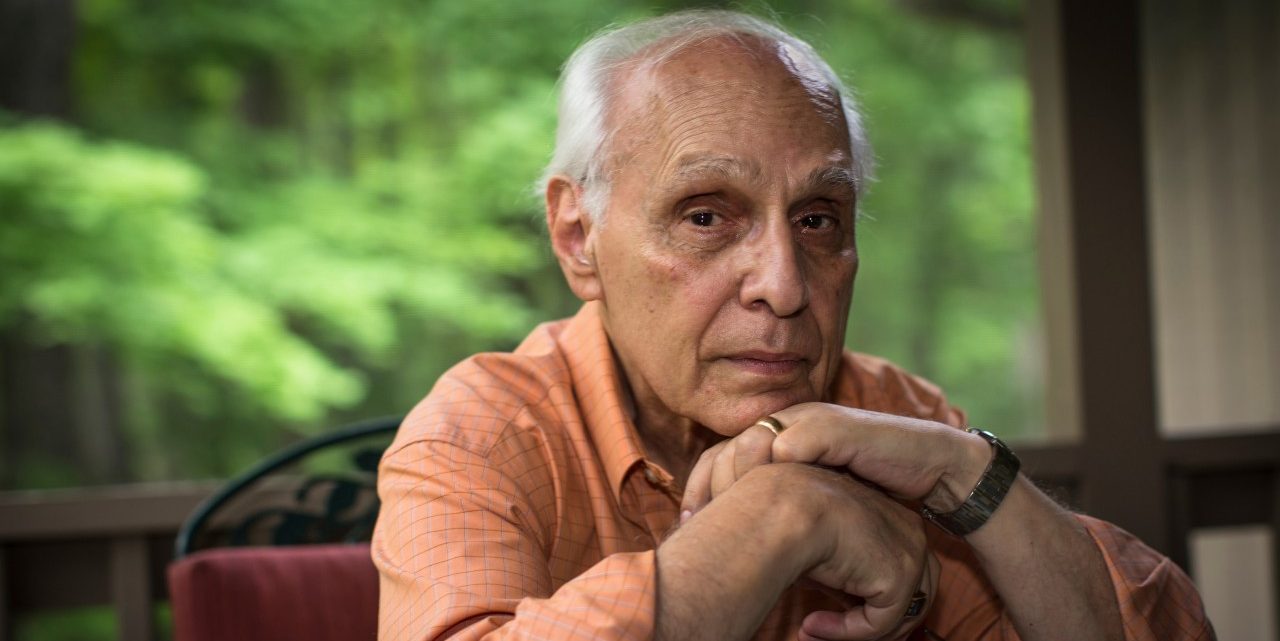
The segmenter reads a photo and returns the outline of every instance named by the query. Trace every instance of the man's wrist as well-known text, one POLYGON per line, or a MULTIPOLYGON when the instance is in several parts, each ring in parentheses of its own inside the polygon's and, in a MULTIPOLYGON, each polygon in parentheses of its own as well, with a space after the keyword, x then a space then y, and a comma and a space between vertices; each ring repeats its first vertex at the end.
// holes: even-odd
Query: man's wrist
POLYGON ((989 432, 971 427, 968 432, 977 434, 991 445, 993 456, 979 481, 970 494, 959 507, 949 512, 939 513, 926 507, 922 514, 933 523, 954 536, 963 537, 979 529, 992 517, 1002 504, 1013 484, 1017 481, 1020 462, 1016 455, 997 437, 989 432))
POLYGON ((922 500, 923 505, 936 513, 947 513, 956 509, 965 502, 979 482, 994 456, 992 446, 979 435, 964 431, 954 430, 954 434, 949 435, 956 439, 956 443, 950 450, 952 454, 950 464, 945 466, 932 492, 922 500))

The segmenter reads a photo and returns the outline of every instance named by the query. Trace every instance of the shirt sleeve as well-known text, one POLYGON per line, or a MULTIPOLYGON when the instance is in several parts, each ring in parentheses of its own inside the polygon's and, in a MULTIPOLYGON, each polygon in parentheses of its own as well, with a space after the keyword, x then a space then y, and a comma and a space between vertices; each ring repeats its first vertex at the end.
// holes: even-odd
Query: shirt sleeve
POLYGON ((1115 589, 1127 641, 1200 640, 1208 641, 1216 638, 1198 593, 1189 577, 1172 561, 1148 547, 1135 537, 1117 526, 1088 516, 1077 515, 1104 556, 1115 589))
MULTIPOLYGON (((1197 592, 1189 577, 1174 563, 1117 526, 1088 516, 1076 515, 1103 555, 1115 592, 1127 641, 1212 641, 1216 639, 1197 592)), ((1019 641, 1019 637, 993 588, 966 543, 930 528, 930 545, 941 561, 942 569, 937 600, 924 625, 946 641, 1019 641)))
POLYGON ((371 549, 380 574, 379 640, 388 641, 418 641, 434 639, 630 639, 651 637, 655 615, 656 563, 653 551, 610 555, 565 584, 555 586, 549 563, 554 537, 554 516, 530 498, 542 481, 526 460, 494 460, 446 442, 424 441, 409 444, 384 457, 378 480, 382 506, 371 549))

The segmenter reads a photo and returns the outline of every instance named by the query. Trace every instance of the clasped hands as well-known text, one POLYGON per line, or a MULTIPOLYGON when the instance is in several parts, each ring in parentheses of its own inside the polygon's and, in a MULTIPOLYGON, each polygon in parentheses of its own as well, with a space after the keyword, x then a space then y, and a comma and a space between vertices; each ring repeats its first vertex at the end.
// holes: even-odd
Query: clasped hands
POLYGON ((690 474, 683 500, 681 520, 688 519, 748 474, 769 474, 770 482, 785 486, 780 494, 814 516, 812 535, 805 538, 811 563, 805 576, 823 585, 861 599, 863 603, 843 612, 821 611, 810 613, 802 623, 801 638, 853 640, 904 639, 925 617, 905 616, 914 595, 924 592, 931 607, 940 564, 927 549, 922 516, 901 502, 921 503, 938 512, 948 512, 963 502, 982 474, 990 457, 990 446, 979 437, 939 423, 820 403, 803 403, 772 414, 786 427, 779 436, 759 424, 705 451, 690 474))

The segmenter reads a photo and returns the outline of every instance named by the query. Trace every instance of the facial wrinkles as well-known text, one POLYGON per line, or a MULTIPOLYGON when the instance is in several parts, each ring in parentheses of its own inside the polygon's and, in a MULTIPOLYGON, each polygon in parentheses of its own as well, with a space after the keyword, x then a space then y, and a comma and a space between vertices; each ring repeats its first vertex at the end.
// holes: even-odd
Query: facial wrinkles
MULTIPOLYGON (((715 60, 717 64, 693 65, 668 73, 667 63, 653 68, 640 62, 614 76, 614 106, 606 121, 611 130, 625 131, 627 135, 613 136, 608 165, 612 176, 638 156, 642 148, 659 141, 663 144, 654 156, 670 161, 682 155, 678 151, 727 134, 742 143, 741 130, 763 121, 779 129, 801 130, 800 122, 817 115, 825 124, 845 128, 838 95, 816 70, 799 62, 784 45, 772 44, 764 52, 743 43, 712 43, 703 43, 711 56, 719 49, 730 53, 715 60), (725 74, 725 66, 734 72, 725 74)), ((665 175, 670 166, 642 168, 650 176, 665 175)), ((841 156, 848 159, 847 135, 841 135, 841 156)), ((843 159, 832 158, 833 165, 843 159)))
MULTIPOLYGON (((798 110, 812 114, 813 105, 798 99, 796 92, 765 91, 758 83, 719 82, 690 87, 654 99, 652 112, 666 124, 656 129, 670 134, 658 156, 667 160, 655 173, 659 176, 680 175, 683 169, 680 165, 687 149, 696 157, 704 138, 713 138, 725 132, 732 133, 734 121, 771 121, 766 126, 786 128, 793 126, 792 114, 798 110), (734 103, 750 105, 745 114, 729 111, 708 98, 707 93, 749 97, 734 103)), ((757 236, 769 228, 764 250, 769 251, 768 244, 785 243, 788 247, 785 260, 793 262, 802 282, 809 283, 808 273, 818 267, 811 255, 794 246, 791 239, 790 206, 796 192, 833 182, 851 182, 851 171, 845 167, 829 166, 812 175, 798 176, 801 169, 784 162, 771 166, 775 175, 770 177, 754 162, 739 163, 730 156, 712 157, 705 161, 709 173, 728 174, 738 181, 754 182, 758 191, 772 196, 755 215, 770 223, 754 232, 757 236)), ((733 266, 751 262, 760 255, 762 244, 745 242, 736 243, 734 252, 706 255, 698 266, 701 277, 738 280, 739 275, 733 273, 733 266)), ((815 332, 788 331, 784 323, 774 323, 758 337, 766 348, 796 350, 802 346, 788 344, 785 334, 811 335, 815 332)), ((652 182, 646 209, 654 212, 668 196, 659 187, 669 181, 652 182)), ((667 224, 659 214, 653 222, 654 231, 661 231, 667 224)), ((827 157, 838 162, 847 156, 837 149, 827 157)), ((716 323, 705 329, 715 332, 716 323)), ((811 346, 805 346, 802 351, 809 354, 811 346)), ((842 222, 852 224, 851 218, 842 222)))
MULTIPOLYGON (((745 113, 750 118, 776 120, 779 127, 793 127, 804 115, 818 115, 826 124, 846 128, 839 95, 818 70, 783 44, 748 38, 742 41, 727 40, 703 42, 654 66, 639 59, 618 72, 611 81, 612 107, 606 115, 606 130, 629 134, 611 137, 604 164, 606 176, 616 176, 640 152, 638 148, 659 139, 667 143, 657 157, 672 159, 672 146, 710 137, 745 119, 736 113, 745 113), (696 65, 664 76, 665 67, 692 53, 694 48, 707 57, 717 56, 718 65, 696 65), (734 80, 725 79, 724 66, 735 70, 734 80), (779 84, 791 85, 787 89, 779 92, 779 84)), ((841 137, 846 160, 849 154, 847 135, 841 137)))
POLYGON ((618 303, 619 322, 629 314, 626 348, 638 360, 622 362, 645 413, 716 417, 717 411, 688 405, 723 405, 728 416, 740 393, 736 379, 707 374, 719 366, 715 360, 749 349, 799 352, 807 359, 804 384, 790 389, 791 402, 820 399, 835 369, 847 310, 832 307, 848 302, 849 279, 834 276, 850 272, 851 242, 840 241, 837 252, 814 252, 792 220, 806 197, 828 193, 848 194, 840 200, 850 213, 840 216, 842 226, 852 226, 853 197, 848 144, 839 110, 830 90, 775 64, 743 66, 734 74, 722 57, 703 65, 702 59, 664 76, 659 69, 620 88, 616 122, 621 124, 613 158, 617 180, 612 204, 633 209, 622 217, 606 216, 612 248, 638 258, 640 271, 624 268, 611 275, 602 271, 602 286, 612 284, 629 302, 618 303), (741 297, 743 280, 765 252, 772 261, 787 261, 818 307, 784 319, 763 311, 741 297), (740 232, 722 247, 706 249, 672 234, 686 212, 676 209, 683 198, 696 196, 741 218, 740 232), (674 327, 669 319, 677 319, 688 331, 672 330, 659 340, 669 341, 659 354, 645 354, 646 331, 674 327), (688 355, 687 366, 656 368, 664 374, 650 381, 646 377, 672 353, 688 355))
POLYGON ((659 151, 659 156, 666 160, 658 169, 659 175, 671 175, 674 170, 672 164, 688 152, 704 148, 703 143, 709 140, 723 144, 723 137, 729 137, 735 145, 748 150, 753 141, 747 139, 753 129, 773 128, 787 130, 795 128, 795 118, 805 106, 797 101, 795 96, 779 95, 754 84, 722 83, 717 87, 705 87, 690 92, 688 99, 674 96, 669 100, 676 103, 672 109, 663 108, 657 116, 664 118, 665 144, 659 151), (737 104, 723 104, 730 100, 737 104))
MULTIPOLYGON (((798 310, 788 310, 787 318, 780 318, 780 309, 753 309, 759 320, 752 327, 758 335, 744 338, 757 341, 765 348, 776 351, 798 352, 809 358, 811 368, 817 365, 816 361, 821 352, 820 329, 813 321, 813 317, 805 312, 812 295, 808 290, 812 284, 809 277, 814 268, 813 261, 792 239, 792 226, 788 217, 775 215, 771 212, 762 219, 748 239, 735 248, 732 260, 739 265, 752 266, 756 269, 746 270, 739 277, 739 288, 756 286, 747 279, 771 279, 784 278, 778 273, 787 269, 805 291, 792 293, 805 301, 798 310)), ((760 307, 776 305, 777 301, 746 301, 734 300, 729 305, 745 303, 760 307)), ((708 337, 714 347, 714 337, 708 337)), ((764 286, 779 286, 771 283, 764 286)))
POLYGON ((782 43, 776 43, 774 48, 777 60, 789 71, 793 79, 800 84, 809 95, 817 112, 830 124, 843 126, 843 113, 840 107, 840 98, 838 92, 829 84, 820 71, 801 56, 796 56, 790 47, 782 43))

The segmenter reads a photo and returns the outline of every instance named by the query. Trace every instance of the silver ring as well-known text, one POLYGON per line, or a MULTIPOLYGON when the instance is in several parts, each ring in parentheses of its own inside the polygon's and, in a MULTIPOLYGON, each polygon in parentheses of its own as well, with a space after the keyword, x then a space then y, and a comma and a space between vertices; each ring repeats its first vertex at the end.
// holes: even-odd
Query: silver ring
POLYGON ((903 616, 905 620, 919 616, 924 610, 927 600, 927 595, 922 591, 917 591, 912 597, 907 609, 903 616))

